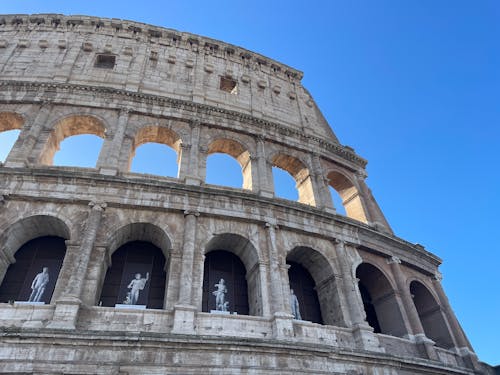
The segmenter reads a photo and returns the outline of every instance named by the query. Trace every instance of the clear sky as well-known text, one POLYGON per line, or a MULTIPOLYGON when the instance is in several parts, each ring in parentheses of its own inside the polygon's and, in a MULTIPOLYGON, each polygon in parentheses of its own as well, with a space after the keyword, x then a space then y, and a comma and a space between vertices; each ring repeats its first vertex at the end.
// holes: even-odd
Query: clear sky
POLYGON ((500 365, 498 338, 500 334, 500 249, 498 234, 500 230, 500 128, 500 2, 495 0, 461 1, 412 0, 238 1, 173 1, 48 1, 3 0, 0 4, 0 13, 46 13, 83 14, 136 20, 220 39, 269 56, 305 72, 303 83, 310 91, 341 142, 351 146, 362 156, 368 159, 368 184, 396 234, 409 241, 420 243, 443 259, 444 288, 459 319, 481 360, 500 365))

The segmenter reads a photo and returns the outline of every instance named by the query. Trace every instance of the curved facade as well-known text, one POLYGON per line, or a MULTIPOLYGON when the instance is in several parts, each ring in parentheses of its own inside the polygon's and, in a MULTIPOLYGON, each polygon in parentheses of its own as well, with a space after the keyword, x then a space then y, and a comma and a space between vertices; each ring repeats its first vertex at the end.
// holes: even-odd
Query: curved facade
POLYGON ((9 15, 0 17, 0 131, 19 129, 20 135, 0 169, 0 312, 0 371, 9 373, 192 374, 453 374, 490 373, 490 368, 478 361, 442 290, 436 256, 395 236, 365 182, 365 160, 337 140, 308 91, 301 84, 302 72, 244 49, 204 37, 129 21, 78 16, 46 15, 9 15), (167 145, 177 153, 178 175, 171 178, 129 172, 137 147, 150 142, 167 145), (92 134, 104 139, 95 168, 52 166, 54 157, 64 139, 79 134, 92 134), (225 153, 239 162, 243 183, 241 189, 205 184, 207 157, 214 153, 225 153), (272 167, 286 170, 296 181, 298 203, 275 197, 272 167), (347 215, 337 214, 328 189, 333 188, 340 195, 347 215), (215 287, 224 278, 226 309, 218 306, 215 287))

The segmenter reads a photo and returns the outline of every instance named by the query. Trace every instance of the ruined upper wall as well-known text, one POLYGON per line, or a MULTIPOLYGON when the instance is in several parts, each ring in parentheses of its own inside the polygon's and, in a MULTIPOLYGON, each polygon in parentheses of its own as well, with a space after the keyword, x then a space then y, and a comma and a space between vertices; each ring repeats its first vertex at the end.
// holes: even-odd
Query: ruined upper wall
POLYGON ((62 82, 109 87, 147 94, 166 96, 236 111, 269 121, 277 122, 309 135, 319 137, 329 142, 339 143, 311 96, 301 84, 302 72, 251 51, 219 41, 192 34, 131 21, 83 16, 68 16, 53 14, 0 16, 0 70, 3 80, 10 80, 62 82), (98 62, 99 55, 114 56, 114 62, 104 66, 98 62), (236 84, 235 90, 220 87, 224 78, 236 84))

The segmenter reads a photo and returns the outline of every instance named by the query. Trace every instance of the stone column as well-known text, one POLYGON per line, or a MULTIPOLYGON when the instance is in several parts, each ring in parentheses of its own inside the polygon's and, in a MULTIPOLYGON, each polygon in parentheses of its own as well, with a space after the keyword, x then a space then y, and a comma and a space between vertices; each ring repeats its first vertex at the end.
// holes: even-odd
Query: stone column
POLYGON ((318 153, 314 153, 312 157, 312 173, 313 181, 314 193, 317 197, 316 202, 316 207, 324 209, 331 212, 331 213, 335 213, 335 211, 332 198, 328 188, 328 179, 324 176, 324 172, 322 167, 320 158, 318 153))
POLYGON ((457 346, 456 350, 463 359, 467 367, 477 370, 481 370, 481 365, 479 364, 477 356, 474 352, 470 343, 464 333, 452 309, 448 299, 441 284, 442 276, 439 272, 433 277, 433 285, 438 297, 440 305, 446 317, 451 329, 451 333, 457 346))
POLYGON ((360 190, 358 194, 361 194, 363 207, 365 211, 367 220, 372 224, 378 229, 391 234, 393 233, 389 225, 382 212, 378 206, 370 190, 365 182, 366 174, 363 172, 359 171, 356 174, 357 182, 360 190))
POLYGON ((100 173, 107 175, 117 175, 119 168, 119 158, 129 118, 129 110, 125 108, 119 109, 117 124, 114 130, 114 134, 112 139, 106 138, 104 141, 97 163, 97 167, 100 173))
POLYGON ((181 265, 181 253, 177 247, 169 250, 167 270, 166 291, 165 290, 164 309, 166 310, 173 310, 178 298, 179 288, 180 271, 181 265))
POLYGON ((16 262, 15 258, 11 254, 6 252, 7 251, 0 251, 0 285, 2 283, 9 266, 14 263, 16 262))
POLYGON ((267 231, 267 240, 269 257, 271 300, 271 312, 274 316, 273 325, 273 336, 279 339, 284 339, 293 337, 294 333, 293 328, 293 315, 286 309, 285 304, 283 269, 286 269, 286 265, 280 262, 279 252, 277 247, 276 234, 278 227, 275 223, 268 223, 265 224, 267 231))
POLYGON ((269 317, 271 314, 269 291, 267 287, 269 284, 269 274, 268 276, 269 263, 259 262, 260 288, 261 286, 262 309, 263 309, 262 313, 264 317, 269 317))
POLYGON ((8 167, 23 167, 29 164, 35 164, 38 160, 38 155, 33 154, 37 142, 41 139, 40 135, 50 115, 52 104, 44 101, 40 106, 36 115, 34 115, 30 124, 24 124, 20 134, 6 160, 4 164, 8 167))
POLYGON ((91 254, 106 204, 106 203, 89 202, 91 210, 87 219, 82 241, 78 250, 78 255, 67 285, 61 296, 56 302, 56 306, 52 322, 47 326, 51 328, 68 329, 74 329, 76 324, 79 310, 81 303, 81 296, 87 272, 91 254))
POLYGON ((334 241, 338 258, 344 286, 345 298, 348 304, 354 338, 358 348, 368 350, 382 352, 386 351, 379 345, 378 339, 369 325, 366 321, 366 317, 358 285, 359 280, 354 278, 351 270, 351 266, 348 260, 348 253, 347 246, 343 240, 336 240, 334 241))
POLYGON ((390 266, 395 280, 399 295, 403 304, 402 314, 406 315, 405 324, 409 322, 409 331, 412 335, 420 351, 430 359, 437 360, 438 358, 436 351, 434 347, 434 343, 431 339, 427 338, 410 292, 409 288, 406 284, 404 275, 401 266, 401 260, 396 257, 392 257, 386 261, 390 266))
POLYGON ((189 185, 199 185, 203 182, 200 173, 200 169, 199 160, 200 156, 199 152, 200 126, 200 121, 193 121, 190 123, 191 131, 191 143, 187 145, 182 148, 181 163, 179 167, 179 178, 189 185), (182 160, 186 158, 188 156, 187 160, 182 160), (185 149, 187 152, 183 153, 185 149))
POLYGON ((174 308, 174 323, 172 333, 191 334, 195 334, 194 328, 196 307, 193 306, 192 297, 193 267, 197 227, 197 218, 200 212, 187 210, 184 213, 185 218, 184 229, 181 267, 178 301, 174 308))
POLYGON ((270 181, 272 176, 272 172, 271 168, 268 163, 265 150, 265 146, 264 137, 258 135, 257 139, 257 143, 256 158, 258 182, 258 192, 261 196, 270 197, 274 197, 274 192, 272 180, 270 181))

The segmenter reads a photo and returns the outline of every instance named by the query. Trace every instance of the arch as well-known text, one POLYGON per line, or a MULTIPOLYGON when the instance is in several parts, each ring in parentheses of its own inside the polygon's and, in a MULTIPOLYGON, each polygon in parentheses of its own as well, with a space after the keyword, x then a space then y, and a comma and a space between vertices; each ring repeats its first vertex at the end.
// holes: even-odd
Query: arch
POLYGON ((101 291, 99 301, 104 306, 114 306, 125 301, 129 285, 134 275, 139 271, 142 277, 149 271, 151 276, 145 284, 144 292, 139 302, 144 304, 149 308, 159 309, 163 308, 168 284, 168 261, 171 249, 171 240, 169 235, 161 228, 153 224, 145 222, 134 222, 123 225, 117 229, 109 229, 112 234, 107 244, 110 256, 108 265, 104 268, 101 278, 101 291), (135 272, 133 265, 134 261, 139 264, 138 268, 135 272))
POLYGON ((53 128, 49 136, 40 158, 40 163, 46 165, 52 165, 55 153, 59 150, 61 142, 65 139, 72 136, 87 134, 95 135, 101 138, 105 139, 106 135, 106 128, 103 121, 94 116, 86 115, 71 115, 58 121, 53 128))
MULTIPOLYGON (((205 270, 210 267, 211 259, 210 253, 214 252, 221 262, 225 259, 224 264, 213 274, 218 275, 222 272, 230 273, 229 267, 234 267, 239 263, 233 259, 232 254, 242 263, 243 268, 239 268, 240 272, 239 277, 233 279, 241 284, 233 286, 236 288, 246 288, 248 292, 243 291, 237 292, 241 296, 247 295, 248 315, 263 315, 263 309, 261 295, 260 274, 260 270, 258 266, 258 252, 249 240, 237 234, 231 233, 216 234, 205 246, 205 263, 203 281, 203 295, 202 300, 207 301, 211 297, 210 293, 214 290, 212 283, 213 277, 205 274, 205 270), (242 282, 246 279, 246 283, 242 282)), ((206 302, 204 306, 209 306, 206 302)))
POLYGON ((15 261, 10 265, 6 271, 0 286, 0 302, 19 301, 24 301, 32 303, 50 303, 62 266, 66 251, 65 238, 54 236, 37 237, 23 244, 15 253, 15 261))
POLYGON ((357 267, 356 276, 359 280, 359 289, 366 315, 366 320, 374 329, 375 333, 381 333, 395 336, 402 337, 408 333, 404 324, 403 318, 396 296, 395 290, 389 280, 379 268, 371 264, 363 262, 357 267))
POLYGON ((161 249, 149 242, 143 241, 129 241, 118 248, 113 254, 111 258, 111 265, 107 270, 100 296, 100 305, 110 307, 120 305, 126 305, 132 307, 144 306, 146 308, 159 309, 163 308, 164 302, 166 278, 165 266, 166 260, 164 255, 161 249))
POLYGON ((8 155, 19 135, 22 127, 24 123, 24 120, 22 116, 14 112, 0 112, 0 133, 5 133, 0 135, 0 162, 5 161, 8 155))
POLYGON ((15 112, 0 112, 0 132, 12 130, 20 130, 22 127, 24 123, 24 118, 19 114, 15 112))
POLYGON ((35 238, 43 236, 55 236, 63 238, 67 240, 71 238, 71 232, 68 225, 61 219, 52 215, 42 214, 37 214, 18 220, 9 226, 0 237, 1 248, 6 256, 12 259, 16 251, 25 243, 35 238))
POLYGON ((276 167, 286 171, 293 177, 296 183, 296 187, 298 194, 298 202, 315 206, 316 204, 313 189, 313 185, 309 170, 305 163, 295 157, 286 154, 278 153, 271 158, 271 164, 276 167))
POLYGON ((156 125, 149 125, 143 127, 138 130, 133 139, 132 149, 129 156, 128 167, 128 171, 131 168, 132 162, 138 148, 147 143, 153 143, 165 145, 173 149, 177 156, 177 176, 179 171, 179 165, 181 154, 181 147, 182 141, 179 135, 175 132, 167 127, 156 125))
POLYGON ((228 155, 234 158, 239 164, 241 168, 243 181, 241 188, 251 190, 253 185, 252 180, 252 170, 250 153, 247 148, 237 141, 227 138, 220 138, 213 141, 209 144, 207 154, 210 155, 216 153, 220 153, 228 155))
POLYGON ((115 230, 110 230, 112 234, 107 245, 110 255, 125 243, 133 241, 140 241, 149 242, 161 249, 165 257, 168 257, 171 249, 171 240, 169 235, 161 228, 153 224, 145 222, 134 222, 122 226, 115 230))
POLYGON ((329 185, 338 193, 341 198, 347 216, 362 222, 366 223, 368 222, 364 207, 356 185, 347 177, 342 173, 338 171, 330 171, 327 176, 329 185))
POLYGON ((448 349, 454 346, 453 340, 448 326, 440 306, 427 287, 421 282, 415 280, 410 283, 409 289, 419 317, 423 327, 426 336, 433 340, 436 344, 438 346, 448 349))
POLYGON ((303 284, 306 284, 302 292, 295 291, 301 307, 301 312, 303 320, 309 320, 317 323, 321 323, 338 326, 345 326, 345 322, 342 311, 339 292, 336 283, 334 271, 331 265, 325 256, 315 249, 305 246, 297 246, 287 254, 286 262, 290 265, 289 274, 290 288, 295 290, 303 284), (307 277, 301 269, 302 267, 313 281, 312 285, 308 283, 307 277), (318 311, 314 311, 316 302, 318 311), (309 313, 307 309, 311 310, 309 313))

